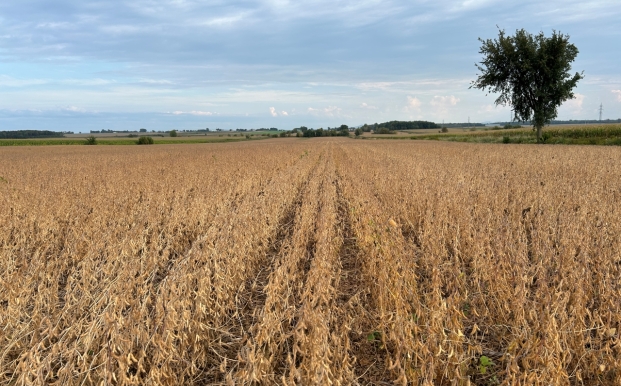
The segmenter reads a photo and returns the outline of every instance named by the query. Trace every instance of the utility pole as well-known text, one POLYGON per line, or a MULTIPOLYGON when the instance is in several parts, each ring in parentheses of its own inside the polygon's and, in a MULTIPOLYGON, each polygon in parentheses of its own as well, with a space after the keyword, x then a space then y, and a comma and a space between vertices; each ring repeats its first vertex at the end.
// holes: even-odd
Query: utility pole
POLYGON ((599 112, 599 120, 601 123, 602 119, 603 109, 603 105, 604 104, 600 103, 599 112))

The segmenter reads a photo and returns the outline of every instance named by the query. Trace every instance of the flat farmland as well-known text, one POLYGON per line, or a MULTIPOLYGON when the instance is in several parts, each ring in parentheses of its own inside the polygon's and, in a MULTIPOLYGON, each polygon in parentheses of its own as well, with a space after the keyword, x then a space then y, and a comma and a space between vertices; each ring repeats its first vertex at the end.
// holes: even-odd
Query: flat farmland
POLYGON ((297 139, 293 138, 231 143, 146 146, 65 146, 4 148, 0 152, 0 385, 179 385, 183 384, 420 385, 621 385, 621 149, 612 147, 483 144, 415 141, 368 141, 337 138, 297 139))

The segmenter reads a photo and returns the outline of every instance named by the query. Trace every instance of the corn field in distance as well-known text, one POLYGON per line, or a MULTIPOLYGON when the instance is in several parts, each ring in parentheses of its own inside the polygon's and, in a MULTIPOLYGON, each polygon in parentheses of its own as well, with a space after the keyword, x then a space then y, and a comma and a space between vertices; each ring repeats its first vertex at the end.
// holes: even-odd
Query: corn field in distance
POLYGON ((168 145, 137 147, 26 147, 2 149, 0 159, 0 385, 621 385, 621 152, 619 148, 571 146, 466 144, 410 141, 374 141, 320 138, 309 140, 286 139, 224 144, 168 145))

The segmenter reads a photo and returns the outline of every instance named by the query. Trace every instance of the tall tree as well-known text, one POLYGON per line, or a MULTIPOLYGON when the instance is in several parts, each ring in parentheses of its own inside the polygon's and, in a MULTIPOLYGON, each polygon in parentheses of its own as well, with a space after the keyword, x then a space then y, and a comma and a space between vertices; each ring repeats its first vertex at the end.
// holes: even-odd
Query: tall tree
POLYGON ((575 45, 569 43, 569 36, 553 31, 552 37, 545 37, 542 31, 534 36, 523 29, 516 31, 515 36, 508 36, 500 29, 498 39, 479 40, 482 44, 480 52, 484 57, 482 62, 476 65, 481 73, 469 88, 476 88, 500 94, 494 104, 499 105, 511 105, 516 120, 531 121, 537 132, 537 141, 542 142, 542 128, 557 116, 559 107, 564 101, 575 98, 573 91, 579 80, 583 78, 583 73, 570 74, 572 63, 579 52, 575 45))

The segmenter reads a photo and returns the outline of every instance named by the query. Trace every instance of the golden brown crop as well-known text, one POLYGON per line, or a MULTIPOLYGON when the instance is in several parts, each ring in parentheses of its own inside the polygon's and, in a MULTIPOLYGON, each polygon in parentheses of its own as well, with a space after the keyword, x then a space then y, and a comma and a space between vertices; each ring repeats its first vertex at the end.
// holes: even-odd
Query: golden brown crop
POLYGON ((621 152, 616 148, 494 145, 397 141, 374 142, 324 138, 201 145, 165 145, 150 147, 58 147, 1 149, 0 161, 0 384, 124 385, 137 384, 318 384, 564 385, 621 385, 621 152))

